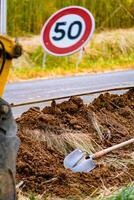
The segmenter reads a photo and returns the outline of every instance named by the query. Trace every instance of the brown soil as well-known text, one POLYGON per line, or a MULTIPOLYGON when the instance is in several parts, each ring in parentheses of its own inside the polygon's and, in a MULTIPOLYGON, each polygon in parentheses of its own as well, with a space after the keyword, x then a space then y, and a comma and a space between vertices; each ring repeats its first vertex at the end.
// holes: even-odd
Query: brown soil
POLYGON ((42 111, 38 108, 32 108, 23 114, 17 121, 19 129, 18 133, 21 140, 21 144, 17 161, 17 180, 19 181, 23 180, 24 184, 23 191, 31 191, 40 194, 53 194, 62 197, 67 197, 74 196, 78 199, 82 196, 88 196, 92 194, 97 195, 101 189, 112 188, 123 186, 134 180, 134 159, 133 161, 134 144, 125 147, 106 156, 102 159, 97 161, 97 168, 88 174, 84 173, 73 173, 69 170, 64 169, 63 162, 65 149, 68 152, 74 148, 74 146, 66 142, 63 149, 56 144, 60 144, 64 137, 65 133, 77 135, 78 133, 82 135, 86 142, 87 138, 91 140, 93 152, 116 144, 134 137, 134 88, 125 94, 119 96, 107 93, 102 94, 89 105, 85 105, 80 97, 73 97, 68 101, 66 101, 60 104, 52 103, 51 107, 45 107, 42 111), (53 135, 58 140, 51 141, 53 135), (50 141, 48 139, 50 135, 50 141))

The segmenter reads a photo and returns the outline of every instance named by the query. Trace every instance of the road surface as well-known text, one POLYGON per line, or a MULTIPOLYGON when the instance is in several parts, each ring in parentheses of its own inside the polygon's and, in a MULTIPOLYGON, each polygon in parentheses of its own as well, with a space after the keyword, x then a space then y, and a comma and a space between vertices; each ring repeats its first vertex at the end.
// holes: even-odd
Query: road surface
POLYGON ((51 98, 64 96, 76 94, 80 93, 89 92, 95 90, 114 87, 129 86, 134 86, 134 70, 129 70, 127 71, 114 72, 104 73, 92 74, 77 76, 64 77, 60 78, 48 79, 43 79, 27 81, 20 82, 7 84, 7 86, 4 95, 4 99, 8 101, 10 103, 15 103, 13 104, 25 102, 34 101, 51 98))

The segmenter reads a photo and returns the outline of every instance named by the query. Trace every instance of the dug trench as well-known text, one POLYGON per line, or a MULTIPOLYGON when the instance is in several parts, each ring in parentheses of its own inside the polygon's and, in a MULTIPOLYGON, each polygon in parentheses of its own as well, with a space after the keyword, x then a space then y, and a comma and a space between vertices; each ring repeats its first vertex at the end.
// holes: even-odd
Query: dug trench
POLYGON ((17 182, 24 181, 23 190, 25 192, 32 192, 45 195, 49 194, 61 197, 74 197, 77 199, 87 196, 96 196, 103 190, 109 191, 120 187, 125 186, 134 180, 134 143, 119 150, 117 150, 102 158, 96 162, 97 166, 94 170, 89 173, 73 173, 69 170, 66 170, 63 165, 64 156, 72 150, 78 147, 91 153, 127 140, 134 137, 134 88, 121 95, 110 94, 108 93, 102 94, 91 103, 87 105, 85 105, 80 97, 72 97, 67 101, 57 104, 53 101, 50 107, 45 107, 42 111, 37 107, 31 108, 16 120, 18 125, 18 134, 21 140, 21 144, 17 159, 17 182))

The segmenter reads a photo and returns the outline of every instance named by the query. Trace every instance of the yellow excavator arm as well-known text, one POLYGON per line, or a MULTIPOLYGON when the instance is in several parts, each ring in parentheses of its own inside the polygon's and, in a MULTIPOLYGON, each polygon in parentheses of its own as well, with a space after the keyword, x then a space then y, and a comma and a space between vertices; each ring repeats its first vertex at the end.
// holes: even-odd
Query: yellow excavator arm
POLYGON ((11 68, 12 60, 13 58, 17 58, 22 54, 22 50, 21 46, 12 40, 5 36, 1 35, 0 34, 0 200, 16 200, 15 181, 15 173, 16 159, 17 153, 19 146, 19 139, 17 135, 16 136, 17 130, 16 123, 13 117, 10 105, 5 101, 1 98, 2 95, 8 78, 9 72, 10 66, 11 68))
POLYGON ((17 57, 21 56, 22 52, 22 47, 16 42, 12 40, 6 36, 0 35, 0 97, 1 97, 4 91, 5 86, 7 82, 9 73, 9 70, 12 64, 12 59, 15 58, 19 58, 17 57))

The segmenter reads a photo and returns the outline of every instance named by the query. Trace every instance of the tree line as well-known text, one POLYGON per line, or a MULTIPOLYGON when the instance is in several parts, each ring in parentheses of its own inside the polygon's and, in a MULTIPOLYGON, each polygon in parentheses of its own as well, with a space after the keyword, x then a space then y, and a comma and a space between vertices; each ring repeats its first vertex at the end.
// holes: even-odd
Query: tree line
POLYGON ((96 24, 96 28, 98 31, 101 30, 106 29, 125 28, 129 28, 134 26, 134 0, 63 0, 20 0, 7 0, 8 4, 8 16, 7 20, 8 24, 8 34, 15 36, 22 35, 26 34, 24 33, 30 33, 39 34, 43 25, 48 18, 49 17, 57 10, 66 6, 76 5, 85 7, 91 11, 95 19, 96 24))

